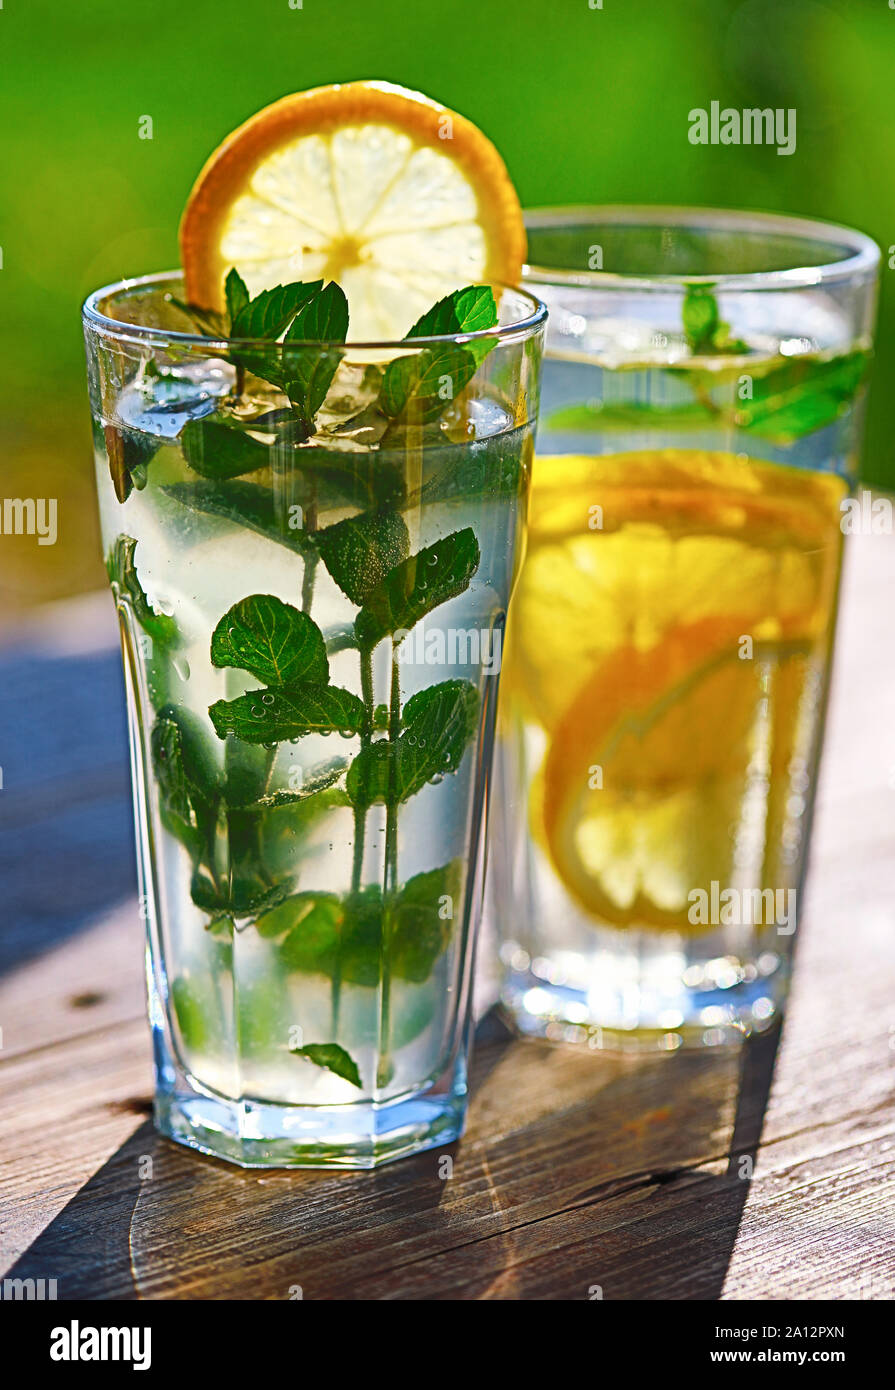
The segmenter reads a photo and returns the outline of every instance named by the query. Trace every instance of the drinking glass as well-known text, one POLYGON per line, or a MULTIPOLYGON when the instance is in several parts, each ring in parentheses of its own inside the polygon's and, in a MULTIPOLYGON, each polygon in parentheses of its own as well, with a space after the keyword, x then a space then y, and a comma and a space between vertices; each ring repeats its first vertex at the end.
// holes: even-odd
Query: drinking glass
POLYGON ((146 921, 148 998, 156 1071, 156 1123, 172 1139, 245 1166, 372 1166, 458 1137, 464 1122, 471 983, 483 879, 482 837, 505 612, 518 566, 526 507, 545 309, 528 292, 499 286, 500 325, 486 332, 397 343, 287 344, 292 366, 303 361, 330 387, 311 427, 297 419, 285 394, 262 379, 281 343, 220 341, 197 333, 176 303, 186 296, 177 275, 114 284, 89 297, 84 312, 102 535, 120 622, 129 722, 142 911, 146 921), (404 413, 383 407, 385 395, 425 377, 433 391, 412 393, 404 413))
POLYGON ((879 262, 877 246, 856 231, 794 218, 725 211, 612 207, 535 211, 529 215, 529 285, 550 307, 527 553, 508 627, 496 776, 491 899, 500 931, 504 1004, 523 1032, 602 1045, 669 1049, 731 1041, 772 1024, 784 1003, 801 900, 829 674, 846 508, 857 467, 879 262))

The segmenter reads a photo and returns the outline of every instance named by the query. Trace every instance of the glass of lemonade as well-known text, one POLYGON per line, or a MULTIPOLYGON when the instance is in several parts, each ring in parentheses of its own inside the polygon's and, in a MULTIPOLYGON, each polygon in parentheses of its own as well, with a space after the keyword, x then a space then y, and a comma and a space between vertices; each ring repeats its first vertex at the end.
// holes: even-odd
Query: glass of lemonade
POLYGON ((749 213, 657 208, 542 210, 529 215, 529 284, 551 309, 527 554, 510 618, 501 701, 491 875, 493 912, 500 925, 504 1004, 524 1032, 609 1046, 661 1048, 722 1043, 771 1025, 785 998, 803 884, 833 639, 846 499, 856 476, 880 253, 862 234, 825 224, 749 213))
POLYGON ((185 292, 175 275, 114 284, 90 296, 84 312, 103 540, 120 620, 127 689, 159 1125, 179 1141, 245 1165, 368 1165, 456 1138, 462 1129, 472 968, 483 873, 482 832, 504 618, 518 566, 526 507, 545 309, 526 291, 498 287, 499 322, 486 332, 339 345, 222 340, 198 332, 179 306, 185 292), (302 427, 269 362, 289 349, 289 375, 323 383, 315 419, 302 427), (432 372, 457 390, 434 392, 401 413, 393 401, 407 383, 432 372))

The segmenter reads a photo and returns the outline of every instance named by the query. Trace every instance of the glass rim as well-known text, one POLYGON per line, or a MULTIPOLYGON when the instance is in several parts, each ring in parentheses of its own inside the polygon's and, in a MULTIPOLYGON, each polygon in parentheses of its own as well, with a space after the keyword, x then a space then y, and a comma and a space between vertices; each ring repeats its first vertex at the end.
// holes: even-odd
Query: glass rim
MULTIPOLYGON (((175 270, 122 279, 93 291, 82 303, 82 321, 103 337, 154 345, 166 343, 185 348, 230 349, 235 345, 242 349, 270 348, 272 339, 220 338, 132 323, 111 318, 99 308, 100 302, 112 296, 121 296, 136 289, 182 283, 182 270, 175 270)), ((324 343, 314 340, 293 340, 295 347, 306 347, 318 350, 334 349, 406 351, 448 344, 461 344, 496 338, 499 344, 520 341, 533 335, 547 321, 548 307, 524 285, 485 280, 478 282, 503 291, 508 290, 528 301, 531 313, 514 323, 463 333, 435 335, 410 339, 348 340, 344 343, 324 343)))
POLYGON ((577 224, 668 225, 718 231, 784 234, 832 247, 838 245, 851 254, 816 266, 795 265, 785 270, 726 272, 715 274, 627 274, 598 270, 576 270, 525 263, 522 283, 614 289, 637 289, 658 292, 678 292, 690 285, 705 285, 720 290, 778 291, 808 289, 874 274, 881 260, 880 248, 873 239, 858 230, 818 219, 758 211, 679 205, 628 204, 549 206, 524 209, 526 231, 557 229, 577 224))

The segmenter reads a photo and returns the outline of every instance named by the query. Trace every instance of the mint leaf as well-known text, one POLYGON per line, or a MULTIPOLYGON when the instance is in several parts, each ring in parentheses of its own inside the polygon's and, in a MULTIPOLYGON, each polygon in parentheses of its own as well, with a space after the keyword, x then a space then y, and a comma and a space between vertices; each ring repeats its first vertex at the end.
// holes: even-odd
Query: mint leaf
POLYGON ((419 791, 433 778, 456 772, 468 743, 477 731, 480 701, 477 689, 468 681, 452 680, 422 690, 408 700, 403 712, 403 730, 395 746, 387 740, 378 741, 361 750, 348 771, 346 790, 354 805, 365 807, 380 802, 403 802, 419 791))
POLYGON ((247 528, 298 553, 306 554, 317 549, 309 532, 289 524, 292 514, 284 515, 282 507, 275 506, 273 491, 269 487, 231 480, 220 483, 208 482, 167 485, 160 489, 165 495, 194 511, 223 518, 241 527, 247 528))
POLYGON ((686 402, 677 405, 659 406, 644 402, 630 401, 626 402, 607 402, 564 406, 550 413, 543 422, 552 429, 579 432, 601 431, 616 428, 695 428, 719 421, 719 412, 700 401, 686 402))
POLYGON ((246 807, 257 802, 266 794, 275 755, 275 750, 244 742, 230 735, 225 741, 224 760, 225 777, 224 794, 227 805, 234 808, 246 807))
POLYGON ((271 743, 295 739, 311 733, 327 733, 335 731, 358 733, 363 725, 365 712, 363 702, 351 692, 338 687, 318 684, 307 684, 287 688, 252 691, 231 701, 219 700, 210 707, 209 714, 218 737, 222 739, 230 732, 249 743, 271 743))
MULTIPOLYGON (((317 842, 306 847, 305 843, 316 830, 321 820, 336 810, 351 806, 347 794, 338 785, 327 785, 306 796, 284 790, 266 796, 256 805, 257 813, 263 818, 262 844, 265 867, 272 876, 281 877, 294 872, 296 864, 301 863, 308 872, 314 857, 325 860, 328 850, 317 842)), ((323 766, 311 772, 308 779, 324 778, 323 766)), ((339 757, 336 776, 343 774, 345 759, 339 757)))
POLYGON ((528 480, 530 449, 523 448, 520 438, 506 438, 499 435, 458 446, 439 448, 439 457, 446 455, 444 463, 435 474, 426 481, 413 501, 424 505, 436 502, 518 495, 524 490, 528 480))
POLYGON ((343 981, 369 987, 377 985, 380 981, 382 942, 382 894, 379 885, 372 885, 341 898, 331 893, 308 892, 295 894, 258 921, 258 932, 264 937, 282 937, 282 958, 289 968, 304 973, 332 975, 337 969, 343 981))
POLYGON ((345 1049, 334 1043, 309 1044, 299 1048, 289 1049, 294 1055, 304 1057, 318 1066, 329 1070, 346 1080, 356 1087, 362 1090, 362 1084, 357 1066, 345 1049))
POLYGON ((347 336, 349 317, 347 298, 338 283, 331 282, 299 308, 285 336, 282 355, 282 367, 285 389, 302 423, 311 432, 315 415, 323 403, 341 360, 341 354, 329 347, 319 349, 302 345, 308 343, 343 344, 347 336))
POLYGON ((695 285, 687 287, 682 309, 684 333, 691 351, 695 354, 700 354, 711 349, 715 334, 720 323, 720 316, 716 299, 711 290, 701 286, 695 285))
POLYGON ((153 769, 158 784, 162 824, 187 848, 193 863, 192 881, 197 885, 197 905, 203 906, 202 894, 218 892, 213 884, 214 843, 217 823, 219 789, 215 767, 207 752, 204 736, 190 717, 167 705, 158 715, 150 735, 150 750, 153 769))
MULTIPOLYGON (((310 771, 300 786, 293 789, 282 789, 263 795, 257 802, 258 808, 271 808, 296 807, 302 802, 324 790, 331 789, 345 771, 350 762, 347 758, 337 757, 310 771)), ((343 804, 349 804, 344 799, 343 804)))
POLYGON ((272 873, 265 859, 263 839, 264 817, 253 806, 230 808, 227 813, 227 844, 228 870, 226 894, 222 906, 230 914, 241 916, 267 911, 287 898, 293 892, 295 877, 294 866, 290 865, 290 871, 279 877, 272 873))
MULTIPOLYGON (((457 291, 439 300, 417 320, 404 337, 407 339, 476 332, 496 326, 498 321, 497 308, 491 288, 485 285, 473 285, 457 291)), ((493 340, 482 340, 466 345, 480 361, 494 345, 493 340)))
POLYGON ((235 338, 276 340, 286 328, 303 304, 321 290, 323 282, 318 280, 311 282, 295 282, 285 286, 281 285, 261 292, 234 315, 231 325, 231 336, 235 338))
POLYGON ((241 600, 225 613, 214 630, 211 641, 211 661, 215 667, 234 667, 247 671, 270 687, 313 682, 325 683, 330 679, 324 639, 320 630, 309 616, 272 595, 256 594, 241 600))
POLYGON ((395 566, 369 595, 355 621, 355 631, 361 648, 372 648, 384 637, 410 629, 424 616, 442 603, 463 592, 468 586, 480 563, 480 551, 473 529, 465 528, 450 534, 395 566))
POLYGON ((233 332, 233 323, 250 302, 250 296, 247 286, 235 268, 231 268, 225 280, 225 295, 231 328, 231 335, 233 332))
POLYGON ((169 616, 158 612, 151 606, 136 570, 135 561, 136 539, 123 534, 117 537, 107 558, 106 567, 110 582, 118 597, 128 598, 135 617, 150 637, 167 647, 173 647, 179 644, 180 638, 175 620, 169 616))
POLYGON ((407 557, 409 550, 409 532, 401 514, 392 510, 355 515, 324 529, 316 536, 319 552, 332 578, 353 603, 361 605, 392 568, 407 557))
POLYGON ((385 414, 396 419, 409 416, 424 422, 437 417, 462 391, 474 375, 478 365, 475 354, 467 348, 447 343, 442 347, 425 349, 411 356, 393 359, 385 370, 379 401, 380 407, 385 414))
POLYGON ((288 969, 308 973, 331 974, 335 966, 342 936, 343 910, 341 901, 337 895, 324 893, 304 893, 293 896, 258 923, 259 935, 279 935, 286 927, 288 931, 281 948, 282 959, 288 969))
POLYGON ((405 483, 402 465, 371 449, 327 448, 317 444, 310 444, 294 451, 290 458, 290 466, 297 471, 308 484, 315 486, 319 505, 347 502, 364 509, 399 506, 405 498, 405 483))
MULTIPOLYGON (((448 344, 391 361, 384 373, 379 400, 380 409, 389 417, 398 418, 410 414, 423 421, 436 417, 458 396, 472 378, 479 364, 495 344, 496 339, 484 339, 462 345, 448 344)), ((492 291, 489 286, 473 285, 454 292, 438 301, 418 319, 405 336, 405 341, 417 338, 476 332, 496 325, 498 316, 492 291)))
POLYGON ((748 345, 742 341, 730 338, 730 326, 721 320, 716 298, 710 287, 702 285, 687 285, 682 310, 684 334, 693 355, 741 354, 749 351, 748 345))
POLYGON ((753 400, 738 401, 734 414, 734 422, 738 427, 784 445, 834 422, 849 405, 868 372, 871 354, 859 348, 851 353, 822 359, 807 355, 790 359, 767 373, 753 377, 753 400))
POLYGON ((415 983, 423 983, 429 978, 434 963, 450 942, 454 924, 460 916, 463 869, 462 861, 456 860, 445 866, 417 874, 405 883, 389 910, 389 954, 393 976, 415 983), (450 911, 446 911, 445 898, 450 899, 450 911))
MULTIPOLYGON (((328 892, 297 892, 257 920, 258 934, 265 938, 281 938, 280 956, 288 969, 307 974, 332 975, 337 968, 343 981, 374 988, 380 981, 383 949, 383 900, 380 886, 373 885, 343 898, 328 892)), ((394 977, 423 984, 452 937, 454 925, 459 920, 463 877, 463 861, 456 860, 442 867, 418 874, 405 883, 388 908, 387 950, 390 969, 394 977), (445 912, 445 897, 452 899, 450 911, 445 912)))
POLYGON ((181 733, 179 726, 171 718, 157 718, 150 735, 150 744, 152 761, 163 805, 177 821, 191 824, 192 806, 183 761, 181 733))
POLYGON ((220 417, 209 416, 188 421, 181 432, 180 440, 185 460, 193 471, 208 479, 230 479, 271 466, 271 454, 268 446, 255 439, 244 428, 225 423, 220 417))
POLYGON ((269 339, 272 346, 268 349, 257 347, 232 349, 231 356, 237 365, 285 391, 282 348, 278 340, 302 305, 319 292, 323 282, 319 280, 311 282, 297 282, 263 291, 239 312, 231 326, 231 336, 235 338, 258 339, 269 339))
POLYGON ((182 761, 184 775, 194 809, 199 805, 203 808, 217 801, 220 791, 218 768, 210 738, 206 733, 204 722, 184 709, 168 703, 158 712, 157 723, 161 725, 173 723, 178 730, 179 755, 182 761))

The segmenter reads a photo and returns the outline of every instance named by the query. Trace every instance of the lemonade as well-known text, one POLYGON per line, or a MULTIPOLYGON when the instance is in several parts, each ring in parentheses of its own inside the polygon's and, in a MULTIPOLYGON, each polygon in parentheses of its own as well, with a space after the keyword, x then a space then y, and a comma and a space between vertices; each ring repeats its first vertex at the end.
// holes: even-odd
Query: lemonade
POLYGON ((523 1030, 598 1044, 676 1047, 683 1042, 721 1042, 772 1022, 782 1003, 800 903, 832 645, 842 541, 840 508, 854 472, 857 411, 867 367, 867 341, 853 336, 832 301, 767 296, 761 322, 747 295, 730 296, 723 321, 714 292, 698 283, 651 296, 578 287, 571 282, 539 287, 552 309, 526 559, 510 618, 502 691, 492 902, 503 932, 504 1000, 523 1030), (797 337, 800 312, 816 337, 797 337))
POLYGON ((364 82, 295 95, 252 118, 205 165, 182 225, 184 275, 150 277, 97 292, 84 306, 102 531, 122 631, 160 1129, 181 1142, 247 1166, 371 1166, 457 1137, 463 1126, 473 961, 482 887, 483 812, 497 697, 497 650, 519 561, 532 454, 544 307, 523 291, 466 277, 519 276, 522 236, 518 202, 493 146, 458 116, 448 153, 437 144, 443 109, 411 92, 364 82))

